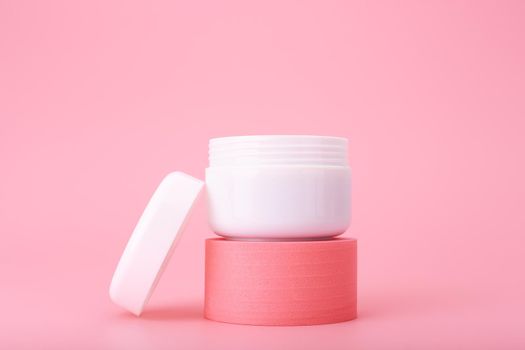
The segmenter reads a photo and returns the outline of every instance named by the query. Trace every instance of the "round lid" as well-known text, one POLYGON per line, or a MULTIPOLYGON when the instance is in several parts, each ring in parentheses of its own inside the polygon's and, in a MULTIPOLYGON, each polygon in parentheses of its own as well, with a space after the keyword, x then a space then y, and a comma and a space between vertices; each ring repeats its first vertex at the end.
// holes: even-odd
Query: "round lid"
POLYGON ((199 180, 181 172, 174 172, 167 175, 160 184, 150 200, 138 222, 130 238, 114 273, 110 288, 110 296, 113 302, 138 316, 142 313, 144 307, 151 295, 184 229, 186 220, 204 185, 203 181, 199 180))

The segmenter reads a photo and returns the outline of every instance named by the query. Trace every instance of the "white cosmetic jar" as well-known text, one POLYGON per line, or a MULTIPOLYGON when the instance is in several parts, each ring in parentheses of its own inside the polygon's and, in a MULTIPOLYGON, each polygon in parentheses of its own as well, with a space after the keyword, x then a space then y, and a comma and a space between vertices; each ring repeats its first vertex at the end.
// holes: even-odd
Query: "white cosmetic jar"
POLYGON ((214 138, 209 141, 209 166, 206 170, 206 180, 210 226, 215 233, 228 238, 261 240, 278 239, 319 239, 332 237, 341 234, 349 227, 351 216, 351 203, 350 199, 351 181, 350 169, 348 165, 348 142, 346 138, 325 136, 281 135, 270 135, 266 136, 243 136, 214 138))

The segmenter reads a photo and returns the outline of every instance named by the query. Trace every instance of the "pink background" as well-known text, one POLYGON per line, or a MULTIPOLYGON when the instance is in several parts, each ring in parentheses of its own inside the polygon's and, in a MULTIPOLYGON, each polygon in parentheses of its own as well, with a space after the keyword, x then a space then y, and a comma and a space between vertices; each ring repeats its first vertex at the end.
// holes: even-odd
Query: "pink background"
POLYGON ((0 348, 151 349, 174 348, 260 349, 371 348, 477 348, 507 349, 524 348, 525 278, 525 162, 525 1, 405 1, 401 2, 271 1, 121 1, 4 1, 0 1, 0 348), (144 316, 138 320, 110 303, 107 290, 116 263, 135 224, 151 193, 165 173, 178 169, 202 178, 207 164, 207 140, 216 136, 278 133, 339 135, 349 137, 354 180, 353 224, 347 235, 359 238, 359 320, 327 326, 275 328, 222 324, 202 319, 204 238, 213 236, 207 226, 205 204, 201 202, 144 316))

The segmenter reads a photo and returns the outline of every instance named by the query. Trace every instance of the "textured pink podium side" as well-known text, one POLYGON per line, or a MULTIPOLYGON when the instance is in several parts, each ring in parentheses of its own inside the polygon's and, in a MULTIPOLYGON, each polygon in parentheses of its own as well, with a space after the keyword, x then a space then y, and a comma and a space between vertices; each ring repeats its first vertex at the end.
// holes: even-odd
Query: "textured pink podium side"
POLYGON ((251 241, 237 241, 221 239, 208 239, 206 243, 205 284, 205 317, 211 320, 232 323, 258 325, 310 325, 341 322, 356 318, 356 293, 357 241, 353 239, 336 239, 320 241, 267 242, 251 241))

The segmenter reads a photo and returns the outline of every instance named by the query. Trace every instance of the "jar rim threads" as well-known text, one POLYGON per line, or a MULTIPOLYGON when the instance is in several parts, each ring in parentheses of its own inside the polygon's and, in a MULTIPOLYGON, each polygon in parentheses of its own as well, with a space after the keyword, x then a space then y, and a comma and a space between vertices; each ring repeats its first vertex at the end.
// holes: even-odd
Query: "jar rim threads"
POLYGON ((293 165, 322 166, 348 166, 347 156, 348 140, 342 137, 306 135, 255 135, 253 136, 240 136, 213 138, 209 143, 209 159, 210 167, 225 166, 293 165))

